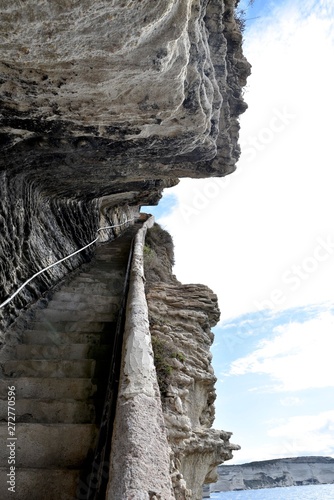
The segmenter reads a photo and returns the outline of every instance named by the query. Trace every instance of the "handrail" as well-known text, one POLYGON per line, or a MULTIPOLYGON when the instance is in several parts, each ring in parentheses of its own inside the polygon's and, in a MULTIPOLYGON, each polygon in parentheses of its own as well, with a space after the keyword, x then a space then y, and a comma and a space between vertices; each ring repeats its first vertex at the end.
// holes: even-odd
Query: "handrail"
MULTIPOLYGON (((10 297, 0 304, 0 309, 5 306, 14 299, 16 295, 25 288, 28 283, 29 283, 39 275, 50 269, 55 266, 64 261, 81 252, 95 243, 96 243, 99 238, 98 235, 95 239, 83 247, 79 249, 65 257, 44 268, 36 273, 21 285, 10 297)), ((103 227, 98 229, 97 232, 98 233, 103 230, 110 229, 115 227, 119 227, 123 225, 136 219, 137 218, 132 218, 120 224, 109 226, 103 227)))

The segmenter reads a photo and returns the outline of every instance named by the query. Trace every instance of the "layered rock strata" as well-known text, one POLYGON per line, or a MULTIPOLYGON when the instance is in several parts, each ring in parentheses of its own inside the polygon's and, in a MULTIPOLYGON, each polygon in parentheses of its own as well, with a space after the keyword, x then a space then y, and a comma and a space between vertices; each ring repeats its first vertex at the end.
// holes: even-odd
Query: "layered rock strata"
POLYGON ((209 175, 222 175, 233 171, 239 154, 237 117, 245 108, 241 95, 241 89, 249 72, 249 66, 241 52, 242 37, 234 18, 234 0, 164 0, 135 2, 128 0, 116 2, 81 0, 73 0, 63 3, 46 3, 41 0, 33 0, 27 3, 2 1, 2 26, 6 36, 1 47, 2 57, 1 71, 3 167, 16 172, 24 167, 47 191, 65 196, 74 195, 70 180, 74 180, 77 193, 99 196, 110 193, 109 183, 121 188, 124 183, 181 176, 205 177, 209 175))
POLYGON ((197 284, 181 285, 171 273, 172 243, 168 234, 156 225, 148 232, 146 252, 147 299, 149 311, 150 328, 162 400, 164 419, 167 427, 168 439, 171 449, 171 472, 176 500, 192 498, 197 500, 202 498, 202 485, 217 480, 216 465, 232 458, 232 451, 240 447, 229 442, 232 433, 211 429, 214 419, 215 384, 216 380, 211 363, 210 347, 213 341, 213 334, 210 328, 218 322, 220 313, 218 307, 216 295, 206 286, 197 284))
POLYGON ((225 491, 268 488, 317 484, 323 484, 334 483, 334 459, 330 457, 299 457, 255 462, 239 465, 224 465, 218 468, 219 479, 216 484, 211 487, 211 491, 225 491))
MULTIPOLYGON (((232 173, 239 156, 238 135, 239 128, 238 117, 246 108, 241 92, 251 68, 242 53, 242 36, 234 15, 236 0, 121 0, 113 2, 105 0, 68 0, 64 2, 46 2, 42 0, 19 2, 3 0, 0 7, 1 31, 4 35, 0 43, 0 230, 0 302, 4 301, 26 280, 46 266, 94 240, 98 227, 123 224, 100 235, 100 241, 114 238, 137 215, 141 206, 158 203, 164 188, 175 185, 181 177, 202 178, 232 173)), ((161 367, 168 385, 161 387, 172 455, 171 474, 175 499, 199 498, 201 483, 213 479, 215 464, 231 457, 230 433, 210 430, 213 419, 214 377, 210 364, 209 348, 212 338, 210 327, 219 318, 216 297, 210 290, 200 285, 182 287, 163 266, 147 276, 152 335, 164 346, 175 340, 176 350, 169 352, 167 366, 161 367), (197 474, 192 476, 195 462, 197 474)), ((90 259, 94 250, 93 246, 59 266, 53 267, 30 283, 10 304, 0 309, 0 342, 4 341, 6 331, 23 309, 27 308, 82 263, 90 259)))
MULTIPOLYGON (((114 206, 112 210, 104 210, 102 200, 94 199, 85 201, 44 197, 39 188, 31 184, 24 174, 14 179, 9 176, 0 174, 0 224, 1 228, 0 251, 0 272, 1 278, 0 303, 9 297, 26 280, 42 269, 83 247, 96 238, 96 228, 124 223, 123 226, 101 232, 98 240, 112 239, 127 227, 126 221, 138 216, 137 207, 121 206, 114 206)), ((92 246, 82 252, 41 274, 16 296, 14 300, 0 310, 0 342, 2 342, 5 329, 17 316, 27 303, 34 301, 81 264, 88 261, 93 255, 94 247, 92 246)))
MULTIPOLYGON (((11 2, 6 0, 1 3, 1 24, 0 99, 1 105, 0 128, 0 222, 1 226, 0 257, 1 300, 5 299, 27 278, 50 262, 85 244, 94 236, 101 219, 113 223, 122 222, 141 205, 157 203, 164 188, 175 184, 181 176, 194 177, 222 176, 233 171, 239 155, 238 136, 238 115, 246 109, 241 94, 250 68, 242 53, 242 36, 234 15, 235 0, 158 0, 153 2, 71 0, 59 3, 34 0, 27 2, 11 2)), ((21 308, 35 300, 38 295, 89 256, 87 252, 62 266, 52 269, 23 292, 0 316, 0 324, 3 329, 13 320, 21 308)))

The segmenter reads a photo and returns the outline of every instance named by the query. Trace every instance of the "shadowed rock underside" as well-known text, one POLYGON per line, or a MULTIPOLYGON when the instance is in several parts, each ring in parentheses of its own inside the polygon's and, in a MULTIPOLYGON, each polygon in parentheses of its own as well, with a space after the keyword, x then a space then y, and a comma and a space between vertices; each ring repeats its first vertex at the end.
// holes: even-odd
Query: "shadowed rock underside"
MULTIPOLYGON (((65 2, 46 2, 39 0, 20 2, 6 0, 1 3, 1 25, 4 35, 1 44, 0 79, 1 116, 0 121, 0 226, 1 230, 0 255, 1 301, 37 270, 89 241, 94 236, 99 223, 121 223, 141 205, 157 203, 164 188, 176 184, 179 177, 223 176, 233 171, 239 155, 238 136, 238 115, 246 109, 241 92, 251 68, 242 53, 242 36, 234 16, 234 0, 165 0, 134 2, 127 0, 115 2, 82 0, 69 0, 65 2)), ((1 325, 5 327, 14 319, 18 311, 90 255, 89 251, 39 278, 0 314, 1 325)))

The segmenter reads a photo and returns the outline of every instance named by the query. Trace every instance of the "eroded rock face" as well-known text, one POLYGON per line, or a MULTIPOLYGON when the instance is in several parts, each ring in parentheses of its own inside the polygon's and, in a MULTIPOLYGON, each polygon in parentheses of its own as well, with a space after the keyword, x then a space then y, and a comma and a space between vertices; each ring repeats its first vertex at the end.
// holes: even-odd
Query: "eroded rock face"
POLYGON ((202 484, 217 480, 216 465, 232 458, 232 450, 238 450, 239 446, 229 443, 232 433, 211 429, 214 419, 214 403, 216 396, 214 385, 216 380, 211 363, 210 347, 213 341, 213 334, 210 328, 218 322, 220 314, 216 295, 206 286, 197 284, 181 285, 171 273, 171 265, 167 258, 171 256, 171 241, 168 242, 168 235, 157 226, 148 231, 146 259, 147 299, 149 309, 150 327, 161 394, 165 421, 172 453, 171 460, 171 472, 176 500, 195 499, 202 499, 202 484))
MULTIPOLYGON (((13 177, 4 173, 0 173, 0 225, 1 229, 0 250, 0 272, 1 278, 0 303, 16 291, 21 284, 40 270, 82 247, 95 239, 97 228, 121 223, 138 215, 136 207, 122 206, 114 206, 112 210, 103 207, 103 200, 93 199, 87 201, 54 197, 45 197, 38 187, 33 185, 25 175, 13 177)), ((0 310, 0 345, 3 340, 6 327, 14 320, 27 303, 33 302, 77 267, 91 258, 95 246, 91 246, 82 252, 41 274, 34 279, 7 305, 0 310)), ((119 227, 99 233, 101 239, 113 239, 125 226, 119 227)))
MULTIPOLYGON (((238 115, 246 109, 241 95, 250 67, 242 54, 240 29, 234 18, 235 0, 164 0, 148 1, 67 0, 63 2, 46 2, 42 0, 15 2, 4 0, 1 4, 1 30, 4 35, 1 42, 0 81, 1 116, 0 121, 1 222, 3 230, 0 245, 2 300, 53 257, 63 257, 68 250, 88 242, 102 219, 116 223, 124 220, 141 205, 157 203, 164 188, 176 184, 181 176, 194 177, 222 176, 233 171, 239 155, 238 136, 238 115)), ((10 314, 5 312, 1 324, 4 328, 20 308, 36 298, 38 289, 44 290, 43 278, 15 303, 10 314)), ((49 285, 58 281, 67 270, 65 265, 62 270, 51 270, 44 281, 49 285)), ((67 265, 72 268, 82 261, 81 257, 67 265)))
POLYGON ((241 52, 241 35, 233 17, 234 0, 158 0, 153 3, 149 0, 137 1, 126 0, 117 2, 81 0, 54 3, 33 0, 28 2, 2 2, 2 22, 6 37, 1 49, 2 55, 1 74, 3 165, 15 171, 22 169, 31 173, 46 190, 67 196, 82 193, 92 196, 108 194, 126 183, 149 179, 188 176, 194 177, 221 176, 234 170, 239 151, 237 143, 238 133, 237 117, 245 108, 241 95, 241 89, 249 72, 249 66, 241 52), (49 186, 57 173, 56 185, 49 186))
MULTIPOLYGON (((2 0, 0 8, 1 27, 0 96, 1 101, 0 132, 0 262, 1 302, 37 271, 92 241, 98 227, 122 223, 137 216, 139 207, 157 203, 164 188, 175 185, 180 177, 204 178, 232 173, 239 155, 238 136, 238 117, 246 108, 241 92, 251 68, 242 53, 242 36, 234 15, 235 0, 66 0, 59 2, 2 0)), ((215 465, 231 457, 230 433, 212 430, 215 379, 210 363, 211 326, 217 321, 219 314, 215 295, 202 285, 182 286, 172 277, 168 252, 160 260, 167 265, 152 274, 148 296, 151 309, 152 331, 160 342, 174 343, 164 370, 171 371, 163 396, 172 452, 171 471, 176 499, 199 498, 201 483, 213 479, 215 465), (192 474, 196 463, 196 477, 192 474)), ((93 248, 38 277, 6 307, 0 310, 0 342, 8 326, 23 308, 29 305, 91 255, 93 248)), ((120 231, 117 227, 100 237, 112 238, 120 231)))

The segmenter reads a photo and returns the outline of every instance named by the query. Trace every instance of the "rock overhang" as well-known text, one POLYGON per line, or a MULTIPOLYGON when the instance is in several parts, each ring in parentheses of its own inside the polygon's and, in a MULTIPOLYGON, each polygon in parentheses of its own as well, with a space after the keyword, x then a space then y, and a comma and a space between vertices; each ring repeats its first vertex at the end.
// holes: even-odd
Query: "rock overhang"
POLYGON ((88 0, 46 3, 41 0, 33 0, 27 3, 6 2, 2 4, 2 22, 5 35, 1 50, 2 54, 0 95, 2 103, 1 129, 2 169, 13 175, 27 175, 49 196, 94 198, 129 191, 142 192, 149 181, 161 181, 156 191, 158 198, 163 188, 174 184, 179 177, 197 177, 222 176, 233 171, 239 155, 238 138, 238 116, 246 107, 242 99, 242 87, 249 72, 249 65, 242 54, 240 30, 233 16, 234 0, 158 0, 153 4, 149 1, 92 2, 88 0))
MULTIPOLYGON (((92 241, 99 226, 124 224, 138 216, 138 206, 157 203, 164 188, 175 185, 180 177, 202 178, 230 174, 234 169, 240 153, 238 144, 239 116, 246 108, 241 94, 251 67, 243 56, 241 28, 234 18, 235 0, 79 0, 14 2, 3 0, 1 4, 2 33, 0 71, 0 256, 1 300, 5 299, 35 272, 92 241)), ((210 474, 203 468, 203 479, 211 477, 213 465, 232 456, 232 450, 239 448, 229 443, 230 433, 208 429, 212 423, 215 378, 210 363, 210 355, 200 348, 203 369, 190 369, 186 381, 196 380, 193 391, 201 404, 196 406, 183 402, 196 426, 202 424, 207 431, 187 434, 191 458, 183 466, 192 473, 195 453, 209 456, 210 474)), ((4 341, 6 328, 13 323, 22 310, 44 295, 43 301, 47 301, 49 290, 92 255, 92 249, 60 266, 53 268, 36 279, 0 313, 0 342, 4 341)), ((208 347, 213 338, 208 326, 219 318, 216 298, 209 292, 186 286, 182 288, 196 305, 184 314, 199 326, 198 338, 208 347), (197 312, 203 294, 206 314, 197 312), (208 292, 210 296, 208 303, 204 299, 208 292)), ((174 397, 176 411, 184 412, 181 389, 179 398, 174 397)), ((180 446, 175 455, 184 453, 180 446)))
MULTIPOLYGON (((3 286, 0 298, 5 299, 25 280, 37 271, 92 240, 99 225, 112 225, 132 219, 140 206, 157 204, 165 187, 175 186, 181 177, 202 178, 225 175, 234 171, 240 152, 238 143, 239 115, 247 108, 241 94, 251 67, 242 53, 242 35, 234 14, 236 0, 121 0, 112 2, 105 0, 82 0, 13 2, 5 0, 1 2, 0 89, 0 275, 3 286)), ((65 266, 54 268, 35 280, 6 310, 0 312, 0 325, 9 324, 20 310, 90 256, 81 254, 65 266)))

